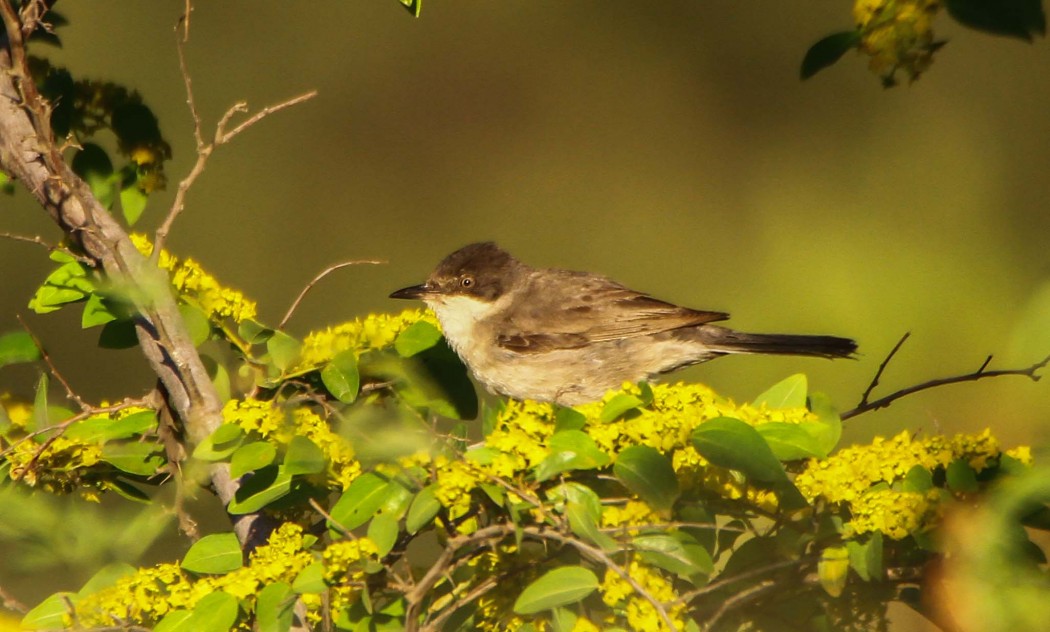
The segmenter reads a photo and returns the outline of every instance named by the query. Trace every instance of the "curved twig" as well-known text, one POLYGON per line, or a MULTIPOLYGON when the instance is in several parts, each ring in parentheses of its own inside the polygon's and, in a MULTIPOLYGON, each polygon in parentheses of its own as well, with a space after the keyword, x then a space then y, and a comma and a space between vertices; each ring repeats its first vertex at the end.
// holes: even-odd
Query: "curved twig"
POLYGON ((895 401, 909 395, 925 390, 950 384, 977 380, 985 378, 1012 375, 1027 377, 1034 381, 1038 381, 1042 377, 1037 373, 1050 363, 1050 356, 1028 367, 1019 369, 985 370, 991 361, 993 356, 989 355, 977 370, 966 374, 931 380, 926 382, 899 390, 889 395, 870 402, 866 401, 866 394, 860 405, 851 410, 841 414, 841 419, 845 420, 863 413, 889 406, 895 401))
POLYGON ((276 328, 278 330, 282 330, 308 292, 321 280, 330 273, 343 268, 356 265, 369 264, 375 265, 386 264, 387 262, 383 260, 354 260, 334 264, 325 269, 317 275, 304 287, 290 306, 276 328))

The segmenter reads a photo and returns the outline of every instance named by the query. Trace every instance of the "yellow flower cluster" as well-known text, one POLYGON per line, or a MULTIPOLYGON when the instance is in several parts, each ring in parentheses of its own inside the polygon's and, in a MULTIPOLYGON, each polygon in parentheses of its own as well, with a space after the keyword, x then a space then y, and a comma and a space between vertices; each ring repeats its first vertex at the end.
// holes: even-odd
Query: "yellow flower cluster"
MULTIPOLYGON (((661 522, 660 516, 646 503, 632 499, 621 505, 610 505, 603 508, 601 516, 601 525, 606 528, 621 527, 626 529, 631 526, 652 524, 661 522)), ((638 535, 639 529, 627 530, 632 535, 638 535)))
POLYGON ((68 493, 79 490, 88 499, 97 500, 97 493, 89 488, 80 489, 85 483, 83 476, 86 469, 98 464, 102 458, 102 446, 100 442, 91 442, 60 436, 43 444, 30 440, 22 440, 15 443, 4 457, 11 464, 10 477, 51 493, 68 493))
POLYGON ((713 390, 703 384, 656 384, 651 387, 653 399, 649 406, 637 409, 638 414, 605 423, 600 420, 602 410, 609 401, 622 394, 638 396, 642 393, 637 385, 625 383, 620 391, 611 391, 599 402, 579 406, 577 409, 587 417, 588 423, 587 431, 601 449, 612 455, 631 445, 646 445, 666 453, 689 446, 691 432, 704 421, 723 416, 732 417, 753 425, 771 422, 797 423, 816 420, 816 416, 804 408, 792 409, 771 409, 744 404, 737 404, 716 394, 713 390))
MULTIPOLYGON (((612 569, 607 569, 602 582, 599 587, 604 603, 616 611, 618 621, 609 621, 610 624, 620 623, 625 618, 629 629, 638 630, 668 630, 666 624, 651 601, 646 597, 636 593, 629 583, 612 569)), ((684 616, 685 604, 680 603, 674 606, 669 605, 679 598, 671 583, 657 570, 632 559, 626 569, 629 576, 639 584, 649 597, 663 605, 676 630, 684 629, 684 616)))
MULTIPOLYGON (((652 403, 626 418, 605 422, 601 420, 602 408, 618 395, 640 396, 639 386, 626 383, 622 390, 609 393, 602 401, 577 407, 585 418, 584 430, 603 452, 612 455, 634 444, 651 446, 669 455, 682 483, 689 488, 702 487, 729 499, 744 499, 756 506, 771 511, 777 507, 777 496, 772 492, 751 486, 734 472, 712 465, 696 452, 690 441, 691 432, 704 421, 721 416, 731 416, 753 425, 771 422, 798 423, 817 419, 806 409, 771 409, 733 402, 718 396, 708 387, 698 384, 652 385, 652 403)), ((465 514, 470 505, 470 493, 481 484, 490 482, 493 477, 524 480, 525 476, 551 454, 549 443, 556 424, 556 408, 551 404, 528 401, 507 400, 495 418, 492 430, 484 441, 484 459, 473 459, 469 451, 465 459, 419 453, 401 461, 402 468, 431 466, 437 485, 436 498, 456 517, 465 514)), ((614 524, 644 524, 653 520, 647 515, 635 521, 621 521, 614 524)), ((604 510, 615 521, 621 509, 609 507, 604 510)))
POLYGON ((810 500, 822 497, 830 502, 854 502, 866 493, 870 487, 878 483, 891 484, 900 480, 916 465, 932 470, 943 467, 958 459, 965 460, 977 473, 986 468, 990 460, 998 457, 1000 453, 998 443, 987 429, 978 435, 933 436, 923 439, 913 438, 910 432, 905 431, 890 439, 876 437, 870 445, 852 446, 841 450, 826 459, 811 459, 804 470, 795 479, 796 486, 810 500))
POLYGON ((240 599, 252 598, 263 586, 278 582, 291 583, 300 572, 313 561, 313 555, 307 551, 307 541, 300 526, 286 522, 272 534, 267 544, 259 547, 252 554, 248 565, 224 575, 204 576, 194 579, 176 564, 161 564, 155 567, 140 569, 135 573, 120 579, 112 586, 85 597, 76 604, 77 624, 84 627, 111 626, 116 621, 144 625, 154 624, 174 610, 190 610, 205 596, 216 591, 224 591, 240 599))
POLYGON ((903 539, 919 531, 938 517, 940 493, 934 490, 926 494, 885 489, 879 489, 867 492, 859 501, 851 505, 852 517, 847 526, 847 535, 879 532, 895 540, 903 539))
MULTIPOLYGON (((246 298, 242 292, 220 285, 216 278, 208 273, 195 261, 191 259, 180 260, 166 251, 162 251, 159 260, 159 267, 170 272, 172 285, 181 299, 202 309, 211 321, 219 321, 228 318, 236 322, 255 318, 257 309, 256 303, 246 298)), ((131 234, 131 239, 136 248, 145 255, 151 255, 154 245, 142 234, 131 234)))
POLYGON ((371 539, 364 537, 359 539, 338 541, 328 546, 322 554, 325 582, 331 587, 329 593, 329 604, 332 611, 337 612, 350 605, 358 599, 363 585, 365 574, 364 563, 368 561, 378 562, 378 549, 371 539))
POLYGON ((358 355, 368 350, 388 347, 392 345, 399 334, 410 326, 420 321, 428 322, 438 327, 437 319, 431 312, 420 309, 410 309, 397 314, 374 314, 308 334, 302 344, 299 369, 306 369, 323 365, 343 351, 352 350, 358 355))
POLYGON ((521 586, 526 585, 538 575, 539 566, 530 564, 529 560, 515 544, 503 544, 472 557, 467 564, 475 569, 475 575, 470 585, 481 585, 492 577, 516 577, 516 582, 502 582, 481 596, 477 601, 477 610, 475 616, 475 628, 488 632, 511 632, 527 627, 541 632, 548 629, 547 621, 538 618, 527 621, 524 617, 513 614, 512 605, 521 592, 521 586))
POLYGON ((326 474, 330 485, 345 491, 361 473, 361 466, 349 441, 331 429, 325 420, 310 409, 303 407, 296 408, 289 417, 283 409, 266 401, 248 399, 227 401, 222 411, 225 423, 236 424, 247 432, 257 434, 261 438, 286 447, 296 435, 306 437, 321 449, 326 462, 326 474))
MULTIPOLYGON (((961 460, 978 473, 992 465, 1001 454, 997 440, 986 430, 977 435, 934 436, 917 440, 907 430, 890 439, 876 437, 870 445, 848 447, 825 459, 811 459, 795 480, 796 487, 812 502, 818 498, 848 506, 852 518, 847 527, 853 533, 880 532, 894 539, 900 539, 923 528, 938 516, 940 494, 936 490, 930 494, 912 493, 889 488, 892 484, 901 482, 912 468, 918 466, 931 471, 946 467, 954 461, 961 460)), ((1024 450, 1014 452, 1024 457, 1024 450)))
POLYGON ((870 57, 869 68, 881 77, 886 85, 893 85, 895 71, 901 70, 907 73, 910 80, 916 79, 932 64, 932 56, 937 47, 933 40, 932 22, 942 7, 941 0, 855 0, 853 12, 855 21, 861 36, 860 50, 870 57))

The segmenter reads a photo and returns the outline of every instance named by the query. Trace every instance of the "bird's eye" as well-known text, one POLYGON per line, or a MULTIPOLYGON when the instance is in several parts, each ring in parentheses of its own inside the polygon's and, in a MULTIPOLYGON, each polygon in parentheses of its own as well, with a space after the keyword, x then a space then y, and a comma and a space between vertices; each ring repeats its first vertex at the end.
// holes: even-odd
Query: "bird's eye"
POLYGON ((463 288, 472 288, 475 282, 472 276, 465 276, 461 279, 460 283, 463 288))

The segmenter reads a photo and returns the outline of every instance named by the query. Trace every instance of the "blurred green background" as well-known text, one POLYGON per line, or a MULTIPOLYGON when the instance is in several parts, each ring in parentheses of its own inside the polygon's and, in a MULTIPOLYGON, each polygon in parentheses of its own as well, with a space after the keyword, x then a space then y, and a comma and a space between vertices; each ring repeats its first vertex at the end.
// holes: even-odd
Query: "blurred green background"
MULTIPOLYGON (((1050 176, 1050 47, 978 34, 941 17, 935 30, 950 41, 919 83, 886 91, 854 54, 803 84, 797 70, 807 47, 827 33, 851 27, 850 3, 429 1, 416 21, 394 0, 324 3, 200 2, 193 11, 188 60, 207 133, 231 104, 244 99, 254 110, 314 88, 321 94, 311 102, 274 115, 217 151, 192 191, 168 244, 173 253, 196 258, 219 279, 259 300, 262 319, 275 324, 303 285, 325 266, 346 259, 383 258, 389 265, 346 269, 320 282, 288 326, 295 335, 371 312, 400 310, 408 305, 386 298, 390 290, 421 281, 442 256, 469 242, 492 238, 528 263, 600 272, 666 300, 734 314, 730 326, 749 331, 848 335, 860 341, 858 362, 736 356, 684 371, 675 377, 706 382, 732 398, 747 400, 790 373, 808 373, 811 389, 828 392, 843 410, 854 406, 884 356, 905 331, 913 335, 883 378, 882 394, 935 377, 971 371, 994 352, 993 369, 1029 365, 1050 353, 1050 176)), ((184 3, 63 1, 57 7, 72 23, 60 31, 64 49, 38 48, 79 77, 112 80, 141 91, 174 149, 168 190, 153 198, 138 229, 153 231, 196 156, 172 31, 184 3)), ((1005 444, 1047 441, 1050 381, 1001 378, 924 393, 847 423, 847 442, 900 431, 957 432, 993 427, 1005 444)), ((26 319, 73 386, 92 400, 141 394, 153 383, 138 352, 99 352, 94 332, 80 333, 78 310, 26 319)), ((41 248, 0 240, 0 331, 10 330, 50 266, 41 248)), ((59 240, 59 232, 23 192, 2 199, 1 230, 59 240)), ((1 377, 4 390, 28 396, 37 375, 29 368, 12 368, 1 377)), ((71 587, 83 579, 72 573, 52 578, 50 590, 71 587)))

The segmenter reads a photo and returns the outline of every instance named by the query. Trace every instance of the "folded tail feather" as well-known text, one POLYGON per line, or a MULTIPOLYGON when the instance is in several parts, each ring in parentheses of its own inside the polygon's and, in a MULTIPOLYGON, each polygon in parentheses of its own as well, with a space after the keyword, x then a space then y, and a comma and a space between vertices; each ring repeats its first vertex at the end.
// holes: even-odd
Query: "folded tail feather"
POLYGON ((700 340, 712 350, 723 353, 743 353, 814 356, 830 358, 848 358, 853 357, 857 348, 856 342, 850 339, 832 336, 817 335, 769 334, 743 333, 719 326, 709 325, 699 328, 700 340))

